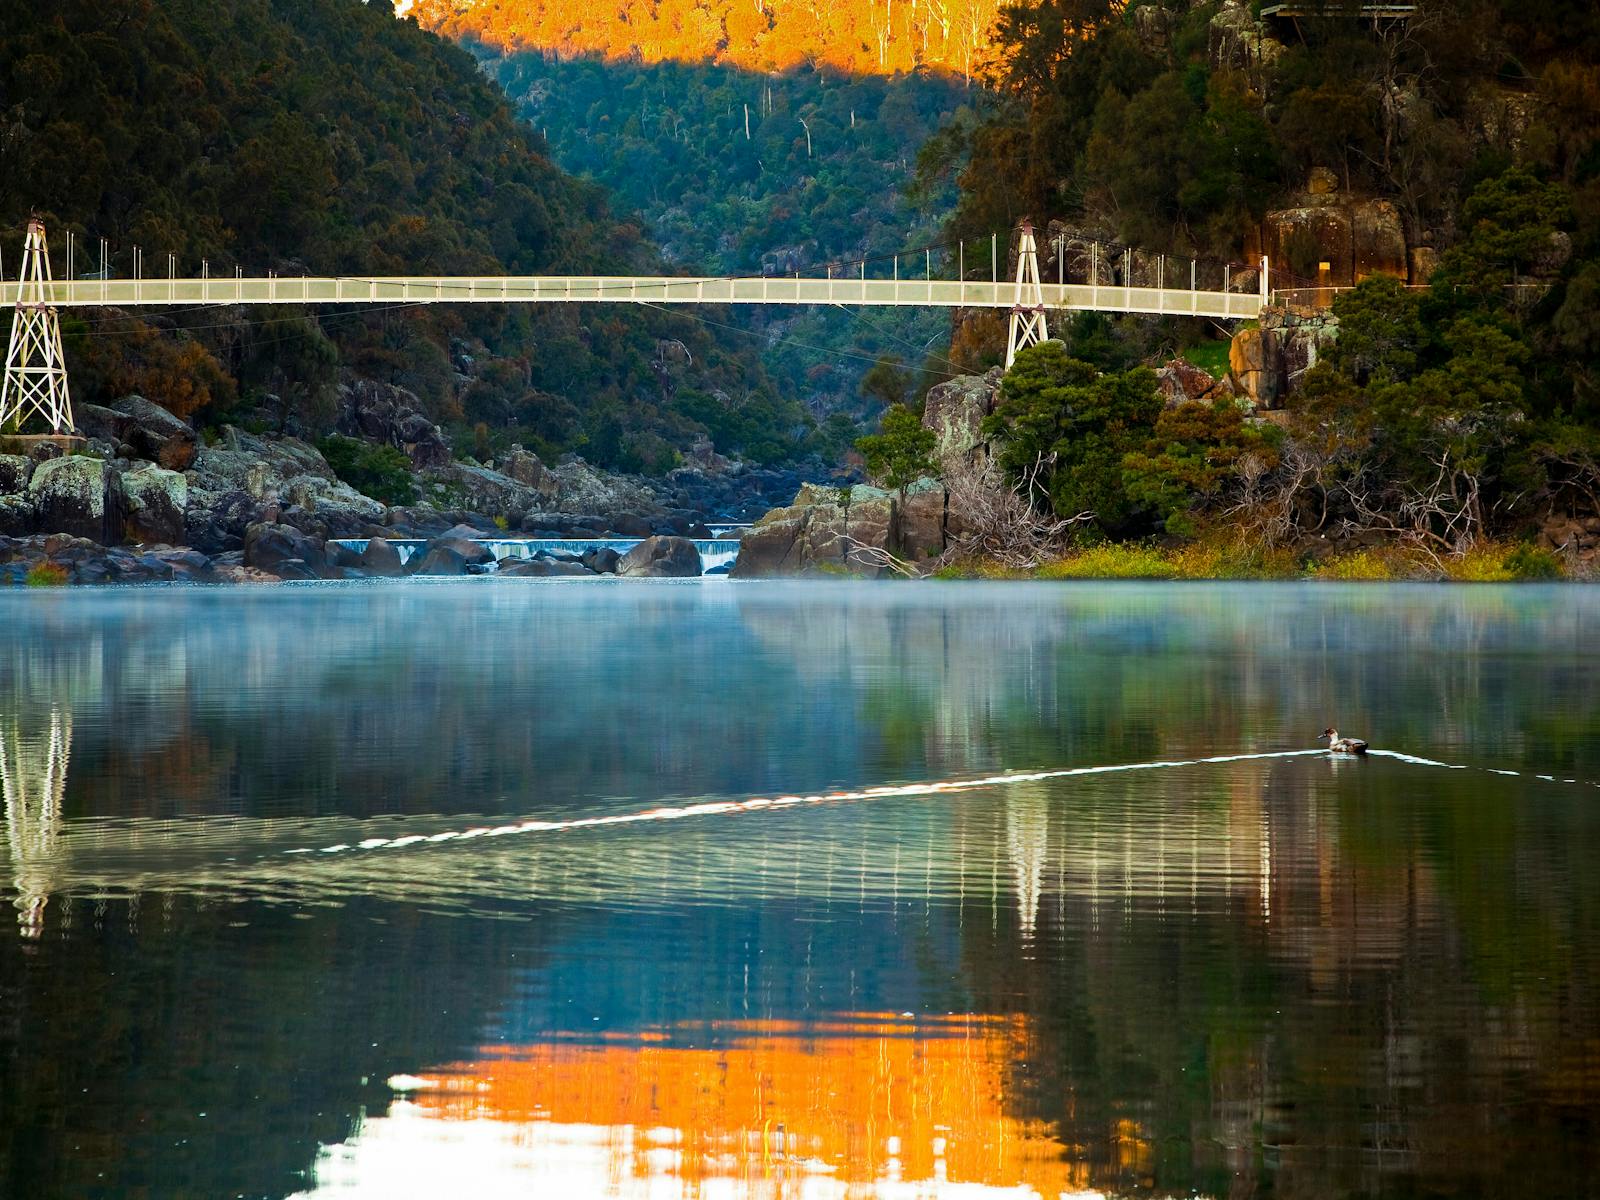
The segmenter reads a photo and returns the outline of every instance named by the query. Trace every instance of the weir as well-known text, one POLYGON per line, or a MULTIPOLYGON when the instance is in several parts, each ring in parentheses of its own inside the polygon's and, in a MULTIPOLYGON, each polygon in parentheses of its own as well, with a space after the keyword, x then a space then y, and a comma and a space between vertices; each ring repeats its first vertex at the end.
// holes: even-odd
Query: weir
MULTIPOLYGON (((638 538, 576 538, 568 539, 546 538, 501 538, 481 537, 472 539, 492 552, 497 559, 531 559, 541 555, 577 557, 590 550, 606 548, 625 554, 646 539, 638 538)), ((738 555, 740 543, 737 539, 717 538, 713 539, 692 539, 700 555, 702 574, 721 573, 730 570, 738 555)), ((388 543, 398 551, 403 565, 425 551, 428 539, 393 539, 388 543)), ((358 554, 365 552, 369 539, 330 539, 330 544, 342 546, 358 554)))

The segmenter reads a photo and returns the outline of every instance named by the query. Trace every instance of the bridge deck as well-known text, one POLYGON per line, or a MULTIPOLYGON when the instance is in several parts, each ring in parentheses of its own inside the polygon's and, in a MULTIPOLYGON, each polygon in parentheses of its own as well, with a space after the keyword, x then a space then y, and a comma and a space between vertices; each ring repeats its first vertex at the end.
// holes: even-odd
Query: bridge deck
MULTIPOLYGON (((45 303, 63 308, 102 306, 495 303, 584 303, 737 304, 1012 308, 1021 298, 1014 282, 839 278, 585 277, 280 277, 76 280, 41 284, 45 303)), ((1060 283, 1041 286, 1046 308, 1247 319, 1256 317, 1266 300, 1260 293, 1060 283)), ((0 281, 0 308, 18 304, 20 284, 0 281)))

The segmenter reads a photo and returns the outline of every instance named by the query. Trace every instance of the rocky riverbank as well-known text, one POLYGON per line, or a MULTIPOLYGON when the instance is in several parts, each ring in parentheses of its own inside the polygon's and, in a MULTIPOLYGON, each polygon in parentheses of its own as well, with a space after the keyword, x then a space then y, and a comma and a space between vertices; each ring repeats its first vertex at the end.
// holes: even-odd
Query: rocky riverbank
POLYGON ((438 431, 407 406, 400 390, 365 384, 344 389, 340 430, 403 450, 415 470, 416 501, 388 505, 343 482, 316 447, 296 437, 272 437, 226 425, 202 437, 193 427, 142 396, 129 396, 108 407, 80 405, 76 414, 85 443, 69 447, 14 439, 0 454, 0 579, 16 582, 266 581, 289 579, 458 574, 681 576, 701 573, 693 538, 710 538, 712 524, 742 523, 792 498, 805 482, 800 472, 721 463, 681 469, 660 480, 610 474, 574 457, 552 465, 516 446, 497 461, 454 460, 438 431), (645 539, 626 555, 608 549, 499 563, 482 542, 515 537, 573 539, 645 539), (403 567, 392 541, 427 542, 403 567), (368 540, 367 553, 358 555, 336 543, 343 539, 368 540))

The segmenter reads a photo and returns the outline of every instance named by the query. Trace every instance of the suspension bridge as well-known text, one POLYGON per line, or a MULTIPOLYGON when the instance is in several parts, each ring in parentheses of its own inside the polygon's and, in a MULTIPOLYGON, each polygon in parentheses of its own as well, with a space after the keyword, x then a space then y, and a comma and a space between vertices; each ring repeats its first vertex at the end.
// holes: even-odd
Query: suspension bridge
POLYGON ((1269 302, 1269 265, 1263 257, 1252 288, 1241 291, 1227 266, 1203 287, 1195 261, 1168 276, 1166 256, 1140 256, 1156 260, 1155 279, 1136 286, 1132 250, 1114 254, 1099 242, 1073 243, 1081 265, 1067 278, 1065 244, 1056 245, 1057 280, 1042 279, 1035 231, 1026 220, 1018 227, 1015 274, 1001 279, 998 253, 992 254, 989 280, 932 278, 931 257, 924 278, 901 278, 897 256, 891 278, 869 278, 864 259, 857 274, 729 276, 246 276, 242 274, 152 277, 111 278, 104 268, 92 278, 53 278, 44 226, 35 219, 28 224, 20 277, 14 281, 0 279, 0 305, 15 311, 0 392, 0 427, 40 416, 54 434, 73 433, 69 388, 59 329, 59 309, 271 305, 590 304, 899 307, 990 309, 1009 312, 1007 368, 1019 350, 1047 339, 1049 311, 1088 311, 1233 320, 1253 319, 1269 302))

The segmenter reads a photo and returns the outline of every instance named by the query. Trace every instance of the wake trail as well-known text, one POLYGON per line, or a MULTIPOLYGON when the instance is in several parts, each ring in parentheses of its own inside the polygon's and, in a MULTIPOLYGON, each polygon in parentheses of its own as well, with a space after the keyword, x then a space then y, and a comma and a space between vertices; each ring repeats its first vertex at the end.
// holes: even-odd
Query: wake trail
MULTIPOLYGON (((1075 777, 1328 754, 1323 748, 1236 754, 1198 758, 1014 772, 969 779, 880 786, 856 790, 655 807, 629 813, 558 820, 530 819, 514 823, 385 838, 377 837, 319 847, 300 847, 283 852, 290 855, 333 854, 399 849, 411 846, 530 834, 556 833, 574 830, 680 820, 802 806, 927 796, 1075 777)), ((1432 760, 1414 760, 1433 766, 1432 760)))
MULTIPOLYGON (((969 779, 924 782, 821 793, 655 807, 627 813, 555 820, 533 818, 499 825, 483 825, 428 834, 409 834, 393 837, 376 837, 318 847, 299 847, 281 852, 288 855, 328 855, 399 849, 411 846, 504 837, 520 834, 546 834, 585 829, 632 825, 816 805, 938 795, 1076 777, 1252 761, 1329 755, 1320 748, 1235 754, 1196 758, 1012 772, 969 779)), ((1600 784, 1580 779, 1447 762, 1391 750, 1372 749, 1367 755, 1428 768, 1471 771, 1551 782, 1600 788, 1600 784)))

